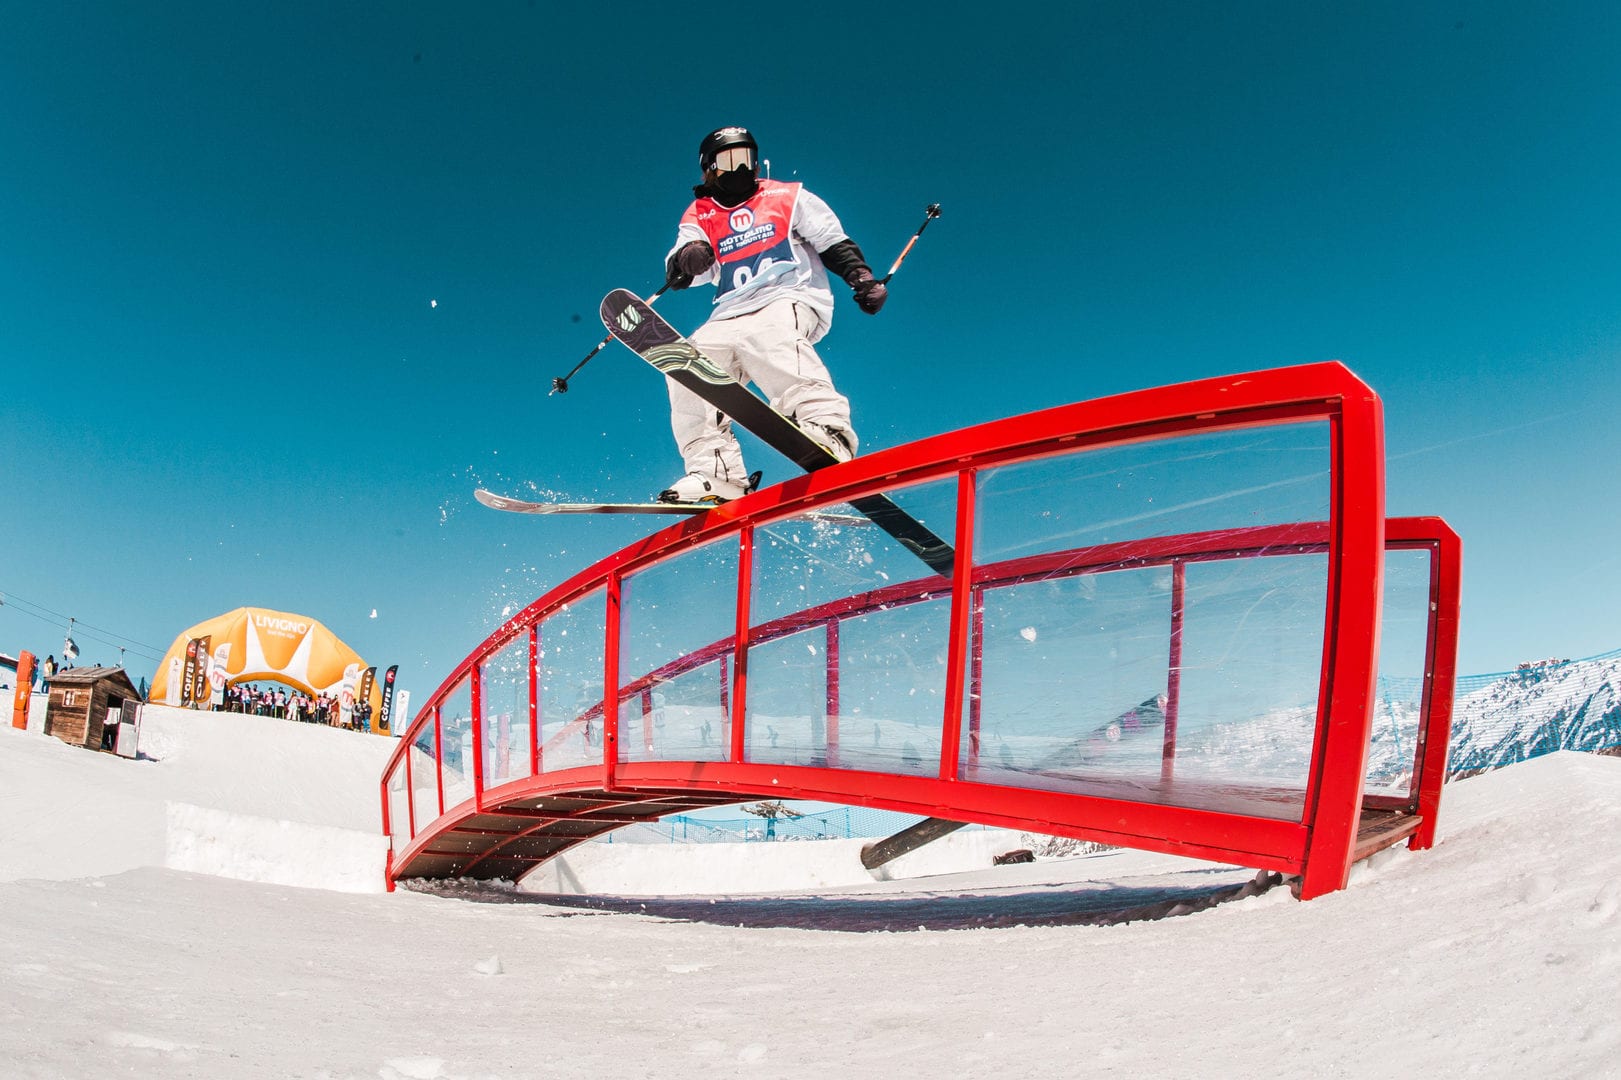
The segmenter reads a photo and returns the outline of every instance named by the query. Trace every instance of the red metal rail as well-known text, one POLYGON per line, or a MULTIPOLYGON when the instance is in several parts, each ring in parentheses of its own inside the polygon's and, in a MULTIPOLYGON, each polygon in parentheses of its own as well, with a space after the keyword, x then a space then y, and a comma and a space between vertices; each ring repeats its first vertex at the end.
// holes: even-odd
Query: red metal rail
POLYGON ((1377 397, 1340 364, 1319 364, 1161 388, 1053 409, 925 440, 794 479, 663 530, 583 571, 535 601, 474 650, 430 697, 402 738, 381 780, 385 828, 392 841, 388 876, 518 877, 567 847, 630 821, 756 797, 816 799, 973 821, 1228 861, 1300 875, 1297 893, 1306 898, 1342 887, 1356 850, 1378 654, 1383 555, 1386 545, 1431 551, 1430 612, 1420 733, 1409 798, 1377 800, 1378 807, 1414 818, 1411 846, 1433 843, 1450 716, 1459 554, 1458 538, 1437 518, 1383 519, 1381 410, 1377 397), (1156 783, 1124 783, 1106 771, 1082 781, 1032 775, 1027 787, 981 761, 985 596, 1013 585, 1152 567, 1170 569, 1163 744, 1156 783), (1322 421, 1327 432, 1327 520, 1141 537, 978 564, 975 560, 979 478, 1000 466, 1174 437, 1257 429, 1305 421, 1322 421), (1326 560, 1321 628, 1322 650, 1309 766, 1299 789, 1278 801, 1263 778, 1212 795, 1177 774, 1189 565, 1308 554, 1326 560), (919 578, 872 587, 755 625, 751 618, 756 530, 804 510, 955 477, 955 561, 950 581, 918 565, 919 578), (843 627, 856 619, 950 596, 936 763, 922 772, 846 768, 841 720, 849 658, 843 627), (622 585, 635 572, 720 540, 737 544, 736 624, 730 635, 641 672, 621 672, 622 585), (824 636, 825 746, 814 765, 749 760, 750 650, 817 627, 824 636), (594 596, 602 597, 602 696, 543 742, 541 698, 543 623, 556 612, 594 596), (724 726, 724 760, 637 760, 653 751, 653 689, 712 663, 719 674, 714 698, 724 726), (527 755, 528 775, 486 786, 483 667, 522 638, 527 640, 527 755), (463 692, 471 704, 471 762, 448 763, 442 708, 463 692), (546 772, 557 746, 601 725, 600 762, 546 772), (445 806, 445 777, 470 767, 472 798, 445 806), (643 717, 627 751, 621 709, 635 701, 643 717), (435 805, 418 805, 421 768, 435 772, 435 805))

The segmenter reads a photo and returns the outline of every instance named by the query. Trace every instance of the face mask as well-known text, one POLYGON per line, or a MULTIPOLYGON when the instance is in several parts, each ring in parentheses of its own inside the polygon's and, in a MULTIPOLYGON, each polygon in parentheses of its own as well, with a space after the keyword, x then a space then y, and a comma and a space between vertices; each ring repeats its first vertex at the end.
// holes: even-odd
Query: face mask
POLYGON ((757 190, 756 174, 752 168, 739 168, 729 172, 721 173, 715 177, 711 186, 723 196, 725 200, 735 205, 750 198, 757 190))

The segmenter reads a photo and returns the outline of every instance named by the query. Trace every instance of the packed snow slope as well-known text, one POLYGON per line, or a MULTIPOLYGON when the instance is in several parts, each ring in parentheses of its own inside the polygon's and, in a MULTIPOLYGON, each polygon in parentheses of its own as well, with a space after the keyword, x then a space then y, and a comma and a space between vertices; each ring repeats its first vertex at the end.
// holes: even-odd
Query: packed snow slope
MULTIPOLYGON (((174 716, 152 727, 151 760, 126 761, 73 749, 34 733, 0 730, 0 1068, 5 1077, 490 1077, 940 1075, 1099 1076, 1621 1076, 1621 849, 1621 760, 1561 752, 1448 786, 1436 850, 1386 852, 1356 871, 1350 889, 1302 905, 1281 888, 1174 918, 998 927, 975 912, 1093 906, 1101 893, 1125 900, 1243 874, 1205 864, 1125 852, 853 887, 813 888, 770 897, 710 896, 714 862, 749 857, 725 845, 695 845, 660 869, 672 898, 562 903, 516 891, 362 893, 268 883, 309 873, 336 849, 283 844, 256 881, 172 868, 212 844, 223 871, 244 877, 236 848, 323 829, 360 836, 376 825, 376 782, 387 741, 273 721, 245 726, 174 716), (915 930, 900 919, 947 926, 955 909, 980 929, 915 930)), ((816 846, 760 843, 755 852, 816 846)))
POLYGON ((394 745, 392 740, 273 718, 148 706, 143 713, 138 761, 84 751, 49 737, 4 730, 19 741, 0 743, 0 881, 33 877, 73 877, 166 865, 215 870, 251 880, 370 889, 380 888, 386 844, 381 840, 379 778, 394 745), (265 863, 263 850, 286 842, 297 858, 265 863), (367 859, 370 873, 356 875, 355 857, 367 859), (219 862, 228 856, 238 863, 228 869, 219 862), (259 850, 244 841, 257 838, 259 850))

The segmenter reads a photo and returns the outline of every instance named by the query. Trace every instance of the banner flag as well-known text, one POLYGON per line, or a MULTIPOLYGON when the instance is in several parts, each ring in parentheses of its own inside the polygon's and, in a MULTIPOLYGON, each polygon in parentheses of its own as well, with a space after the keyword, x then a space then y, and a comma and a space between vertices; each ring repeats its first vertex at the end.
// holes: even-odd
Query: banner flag
POLYGON ((182 688, 186 684, 183 678, 183 662, 180 656, 172 656, 167 666, 165 689, 163 697, 163 704, 176 708, 182 704, 182 688))
POLYGON ((182 707, 189 707, 194 699, 194 691, 198 661, 198 653, 199 639, 193 638, 188 640, 185 647, 183 677, 180 703, 182 707))
POLYGON ((192 670, 192 681, 190 701, 194 707, 203 707, 208 699, 208 670, 209 652, 212 641, 211 636, 205 635, 196 639, 197 645, 194 664, 192 670))
POLYGON ((223 705, 225 687, 227 680, 227 665, 232 646, 230 642, 223 642, 216 648, 209 666, 208 680, 210 689, 210 707, 217 710, 223 705))
POLYGON ((353 722, 355 699, 355 691, 360 671, 360 664, 349 664, 344 669, 339 691, 339 713, 341 726, 348 729, 353 722))
POLYGON ((396 735, 404 729, 409 726, 410 715, 409 711, 410 699, 410 690, 402 689, 396 693, 395 712, 398 717, 398 723, 390 716, 391 732, 396 735))
POLYGON ((365 726, 368 731, 372 730, 376 717, 375 712, 369 712, 368 707, 370 703, 375 682, 376 666, 371 666, 364 671, 361 677, 359 689, 357 693, 357 706, 365 722, 365 726))
POLYGON ((383 681, 381 705, 378 719, 377 730, 379 734, 391 734, 390 724, 394 697, 394 690, 398 667, 397 663, 389 667, 386 672, 383 681))

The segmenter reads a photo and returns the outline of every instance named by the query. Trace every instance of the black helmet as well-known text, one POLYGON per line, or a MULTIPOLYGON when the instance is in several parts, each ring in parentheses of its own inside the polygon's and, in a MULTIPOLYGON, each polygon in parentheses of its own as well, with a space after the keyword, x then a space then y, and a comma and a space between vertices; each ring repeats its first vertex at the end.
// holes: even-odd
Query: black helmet
POLYGON ((745 147, 752 151, 756 169, 758 158, 758 145, 750 132, 743 127, 733 126, 718 129, 707 135, 700 144, 700 172, 706 174, 715 168, 717 155, 723 150, 740 147, 745 147))

